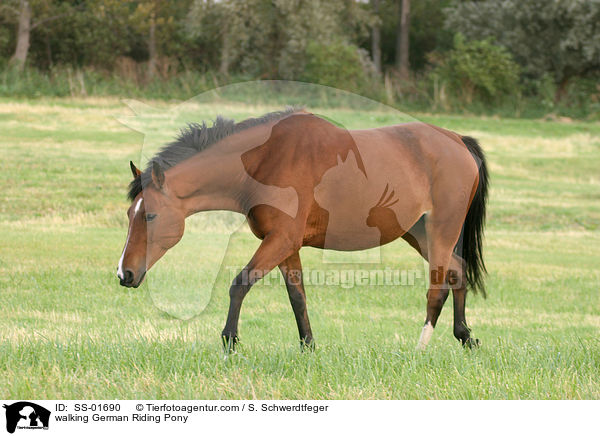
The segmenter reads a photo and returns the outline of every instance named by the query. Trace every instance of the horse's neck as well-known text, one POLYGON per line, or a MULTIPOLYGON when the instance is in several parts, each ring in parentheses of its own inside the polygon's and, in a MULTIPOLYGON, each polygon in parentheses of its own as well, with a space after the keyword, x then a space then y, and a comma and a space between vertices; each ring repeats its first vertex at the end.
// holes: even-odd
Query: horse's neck
POLYGON ((236 153, 213 153, 200 153, 167 171, 166 178, 172 192, 183 201, 184 215, 188 216, 198 212, 212 210, 228 210, 236 212, 243 212, 240 202, 240 197, 243 186, 243 166, 236 153))
POLYGON ((168 170, 166 174, 167 180, 176 196, 183 200, 186 216, 202 211, 215 210, 228 210, 241 213, 247 213, 248 197, 259 200, 262 190, 255 187, 255 181, 250 180, 242 162, 241 156, 245 152, 264 143, 269 137, 273 123, 253 127, 228 137, 216 144, 168 170))
MULTIPOLYGON (((177 196, 183 200, 184 214, 188 216, 198 212, 212 210, 227 210, 247 214, 254 206, 262 204, 271 206, 293 217, 298 213, 301 203, 297 192, 292 186, 284 187, 254 178, 246 171, 242 158, 244 154, 267 143, 271 137, 273 127, 282 120, 278 119, 249 128, 229 136, 189 159, 167 170, 167 182, 171 184, 177 196)), ((259 159, 259 165, 264 162, 259 159)))

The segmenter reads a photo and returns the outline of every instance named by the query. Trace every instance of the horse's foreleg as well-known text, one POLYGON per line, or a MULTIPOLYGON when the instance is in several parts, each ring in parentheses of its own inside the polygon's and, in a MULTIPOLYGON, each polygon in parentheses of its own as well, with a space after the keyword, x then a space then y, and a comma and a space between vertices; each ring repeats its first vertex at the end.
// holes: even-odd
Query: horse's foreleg
POLYGON ((301 347, 307 346, 312 348, 314 346, 312 333, 308 316, 306 305, 306 297, 303 280, 301 260, 298 252, 296 252, 278 265, 284 278, 290 302, 292 306, 296 320, 299 332, 301 347))
POLYGON ((248 264, 238 275, 234 280, 229 290, 230 302, 227 320, 222 333, 223 344, 227 350, 233 350, 238 339, 237 334, 239 317, 242 303, 244 298, 252 286, 256 282, 296 251, 291 241, 287 237, 275 233, 271 233, 266 236, 256 252, 248 264))

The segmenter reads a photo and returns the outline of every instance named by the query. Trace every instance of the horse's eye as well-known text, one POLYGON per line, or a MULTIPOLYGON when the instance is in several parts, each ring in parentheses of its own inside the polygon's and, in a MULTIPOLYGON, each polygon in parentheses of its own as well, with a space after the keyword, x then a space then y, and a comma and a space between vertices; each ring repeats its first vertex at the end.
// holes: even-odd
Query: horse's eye
POLYGON ((155 219, 157 215, 155 214, 150 214, 150 213, 145 215, 145 219, 148 223, 149 222, 155 219))

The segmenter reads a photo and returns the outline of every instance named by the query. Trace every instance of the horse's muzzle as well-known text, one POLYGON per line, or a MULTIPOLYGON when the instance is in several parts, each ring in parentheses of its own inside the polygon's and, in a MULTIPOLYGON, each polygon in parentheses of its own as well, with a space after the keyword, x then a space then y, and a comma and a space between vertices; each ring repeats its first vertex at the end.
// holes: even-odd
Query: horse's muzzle
POLYGON ((120 285, 126 287, 135 288, 139 287, 143 280, 145 276, 146 271, 143 272, 140 277, 136 282, 135 278, 135 274, 130 270, 125 270, 123 273, 123 277, 118 276, 120 281, 120 285))

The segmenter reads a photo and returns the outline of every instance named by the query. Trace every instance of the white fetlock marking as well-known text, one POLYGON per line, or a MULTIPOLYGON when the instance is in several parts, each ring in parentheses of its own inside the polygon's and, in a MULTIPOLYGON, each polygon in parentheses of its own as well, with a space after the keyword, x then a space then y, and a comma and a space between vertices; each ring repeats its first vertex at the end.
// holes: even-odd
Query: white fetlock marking
POLYGON ((425 324, 422 330, 417 347, 417 350, 425 350, 431 338, 434 329, 430 322, 426 323, 428 324, 425 324))

